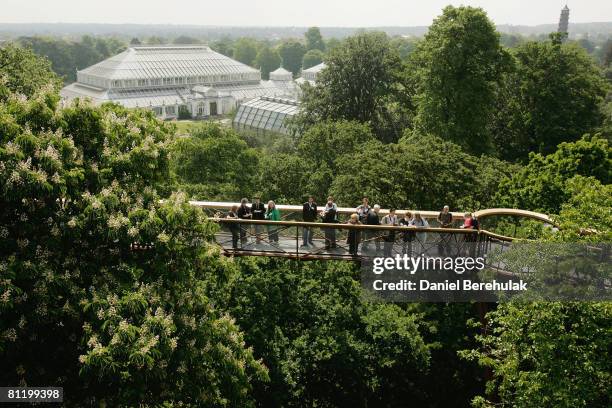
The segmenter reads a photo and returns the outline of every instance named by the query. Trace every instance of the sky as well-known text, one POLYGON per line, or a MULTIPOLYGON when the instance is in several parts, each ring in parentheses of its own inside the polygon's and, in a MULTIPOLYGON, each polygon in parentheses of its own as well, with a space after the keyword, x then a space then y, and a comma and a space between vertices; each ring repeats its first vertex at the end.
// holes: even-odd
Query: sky
MULTIPOLYGON (((567 1, 553 0, 482 0, 478 1, 422 0, 198 0, 0 0, 0 23, 113 23, 213 25, 232 26, 323 26, 350 27, 395 26, 428 26, 447 4, 483 7, 495 24, 530 25, 557 23, 560 11, 567 1)), ((612 21, 612 0, 575 0, 567 2, 570 9, 570 22, 593 22, 612 21)))

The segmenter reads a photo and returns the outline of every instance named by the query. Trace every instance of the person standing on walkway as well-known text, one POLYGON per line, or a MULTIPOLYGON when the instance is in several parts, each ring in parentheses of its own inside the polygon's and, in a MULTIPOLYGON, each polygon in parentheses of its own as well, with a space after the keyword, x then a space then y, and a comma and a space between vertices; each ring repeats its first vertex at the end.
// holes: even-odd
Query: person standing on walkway
MULTIPOLYGON (((329 196, 326 204, 321 214, 323 224, 324 223, 330 224, 337 223, 337 207, 333 201, 333 197, 329 196)), ((325 234, 325 250, 333 249, 337 247, 336 242, 336 232, 335 228, 328 227, 324 228, 325 234)))
MULTIPOLYGON (((429 225, 426 219, 422 218, 419 212, 415 212, 412 220, 411 221, 411 225, 417 228, 429 228, 429 225)), ((419 252, 421 252, 417 255, 425 254, 426 250, 425 249, 425 244, 427 240, 427 232, 416 232, 416 238, 419 246, 417 250, 419 252)))
MULTIPOLYGON (((317 205, 315 201, 313 195, 309 196, 309 197, 307 202, 303 204, 303 222, 315 222, 317 215, 317 205)), ((311 227, 303 227, 303 242, 302 246, 305 247, 309 245, 314 246, 313 240, 312 229, 311 227)))
MULTIPOLYGON (((238 249, 238 243, 240 230, 240 226, 236 223, 229 223, 229 229, 231 233, 232 237, 232 249, 238 249)), ((238 219, 237 210, 238 212, 238 205, 233 205, 225 218, 232 219, 238 219)))
POLYGON ((361 223, 365 223, 368 215, 371 210, 371 208, 369 205, 369 200, 367 196, 364 196, 362 200, 362 204, 359 205, 356 209, 357 215, 358 213, 359 220, 361 223))
MULTIPOLYGON (((402 253, 412 257, 412 243, 415 239, 415 231, 405 231, 402 235, 403 242, 402 249, 402 253)), ((413 224, 411 224, 412 215, 410 211, 406 211, 403 218, 399 219, 399 225, 403 227, 409 227, 413 224)))
MULTIPOLYGON (((255 196, 253 199, 253 204, 251 205, 252 217, 253 220, 265 220, 265 206, 260 200, 260 196, 255 196)), ((261 236, 264 225, 255 224, 254 226, 256 237, 256 242, 258 245, 261 241, 261 236)))
MULTIPOLYGON (((354 229, 352 228, 348 230, 347 237, 347 242, 349 245, 349 254, 356 256, 358 253, 358 248, 361 234, 359 229, 354 229)), ((361 222, 359 221, 359 217, 357 213, 353 213, 350 218, 347 224, 352 225, 361 225, 361 222)))
MULTIPOLYGON (((365 240, 363 245, 362 250, 367 250, 372 239, 375 243, 376 251, 380 251, 380 241, 378 237, 379 233, 376 231, 366 231, 365 240)), ((375 204, 372 211, 369 211, 365 222, 366 225, 371 226, 380 225, 379 213, 380 209, 380 205, 375 204)))
MULTIPOLYGON (((252 219, 252 213, 248 205, 248 199, 244 197, 241 201, 241 204, 237 211, 238 218, 243 219, 252 219)), ((240 224, 240 241, 243 246, 248 242, 247 235, 248 225, 244 224, 240 224)))
MULTIPOLYGON (((384 238, 384 257, 392 257, 392 251, 395 241, 395 230, 385 231, 384 238)), ((389 211, 389 213, 382 218, 381 225, 388 226, 398 226, 399 224, 396 214, 396 210, 392 207, 389 211)))
MULTIPOLYGON (((444 257, 445 255, 449 256, 451 253, 451 242, 452 236, 448 233, 441 233, 439 242, 438 247, 439 256, 444 257)), ((439 214, 437 218, 441 228, 452 228, 452 214, 449 210, 449 206, 445 205, 442 210, 439 214)))
MULTIPOLYGON (((265 219, 272 221, 281 221, 280 211, 276 208, 274 200, 269 200, 267 210, 265 214, 265 219)), ((274 225, 268 225, 268 237, 270 242, 278 243, 279 240, 277 227, 274 225)))

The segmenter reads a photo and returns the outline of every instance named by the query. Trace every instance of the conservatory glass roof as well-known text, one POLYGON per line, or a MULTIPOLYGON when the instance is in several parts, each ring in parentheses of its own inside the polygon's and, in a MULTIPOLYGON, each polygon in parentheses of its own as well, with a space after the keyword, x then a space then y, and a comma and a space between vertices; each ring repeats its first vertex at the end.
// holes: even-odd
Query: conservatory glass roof
POLYGON ((207 46, 200 45, 174 46, 138 46, 129 48, 125 51, 80 71, 79 74, 85 74, 107 79, 144 79, 170 77, 180 77, 229 74, 256 74, 260 72, 255 69, 212 50, 207 46))
POLYGON ((234 125, 240 128, 249 128, 282 133, 288 133, 285 124, 285 118, 294 116, 299 111, 299 106, 297 102, 293 100, 268 97, 260 97, 244 103, 239 108, 234 119, 234 125))

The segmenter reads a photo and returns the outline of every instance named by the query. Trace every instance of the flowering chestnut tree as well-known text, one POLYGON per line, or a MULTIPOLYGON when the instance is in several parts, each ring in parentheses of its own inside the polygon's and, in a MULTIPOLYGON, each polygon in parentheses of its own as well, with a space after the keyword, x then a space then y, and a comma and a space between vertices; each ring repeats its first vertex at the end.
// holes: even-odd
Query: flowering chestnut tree
POLYGON ((179 192, 161 201, 154 187, 168 178, 167 146, 174 127, 157 121, 150 112, 128 110, 115 105, 94 106, 78 101, 63 107, 55 90, 42 87, 30 97, 14 93, 0 76, 0 362, 0 384, 63 386, 66 405, 134 406, 138 404, 174 406, 252 406, 250 383, 268 378, 264 364, 255 360, 232 318, 215 307, 214 292, 237 271, 231 263, 223 261, 210 241, 216 229, 197 208, 191 207, 179 192))

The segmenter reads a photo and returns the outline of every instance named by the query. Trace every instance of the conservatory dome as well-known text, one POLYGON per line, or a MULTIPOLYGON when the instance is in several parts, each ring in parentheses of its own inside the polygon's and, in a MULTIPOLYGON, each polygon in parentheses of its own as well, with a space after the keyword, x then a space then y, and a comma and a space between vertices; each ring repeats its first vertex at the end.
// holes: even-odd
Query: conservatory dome
POLYGON ((270 72, 270 80, 275 81, 292 81, 293 79, 293 74, 289 71, 281 67, 280 67, 274 71, 270 72))

